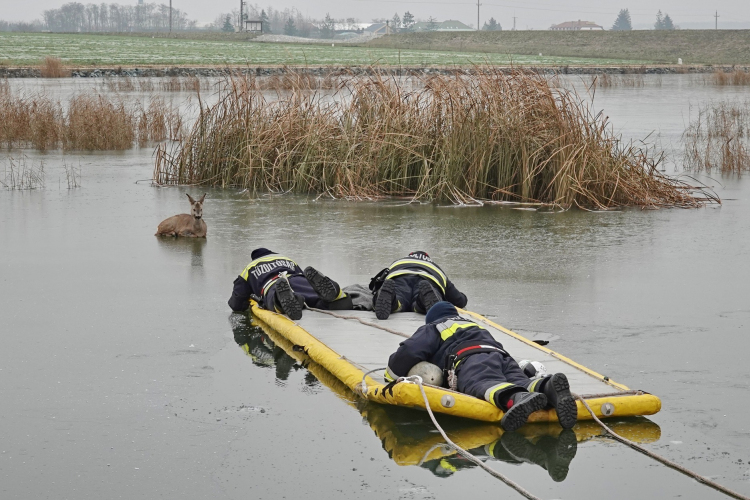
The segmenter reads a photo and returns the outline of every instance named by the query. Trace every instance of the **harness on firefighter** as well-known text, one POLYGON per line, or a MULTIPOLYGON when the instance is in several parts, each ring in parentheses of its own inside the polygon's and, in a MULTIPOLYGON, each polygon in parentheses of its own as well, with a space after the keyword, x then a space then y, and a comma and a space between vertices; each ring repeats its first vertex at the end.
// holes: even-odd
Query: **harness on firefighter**
POLYGON ((287 279, 297 276, 303 276, 303 274, 295 273, 290 273, 287 271, 283 271, 278 274, 274 276, 267 280, 262 289, 260 297, 252 293, 251 298, 258 303, 259 307, 263 307, 264 301, 266 294, 270 289, 277 281, 283 277, 287 279))
POLYGON ((498 347, 484 344, 478 344, 471 342, 464 342, 453 348, 452 352, 446 359, 444 370, 444 378, 447 382, 451 390, 457 391, 457 384, 458 380, 456 371, 460 363, 467 357, 472 355, 481 353, 498 352, 506 356, 509 356, 507 352, 498 347))
POLYGON ((391 268, 387 267, 382 270, 375 276, 371 280, 368 287, 373 293, 378 291, 381 287, 389 273, 390 269, 391 268))

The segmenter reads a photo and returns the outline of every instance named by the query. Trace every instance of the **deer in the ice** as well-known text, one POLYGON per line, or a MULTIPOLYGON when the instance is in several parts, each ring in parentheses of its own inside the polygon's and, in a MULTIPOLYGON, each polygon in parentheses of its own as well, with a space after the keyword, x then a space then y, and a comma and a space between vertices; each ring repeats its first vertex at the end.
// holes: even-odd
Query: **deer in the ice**
POLYGON ((190 195, 186 193, 191 205, 191 214, 181 214, 170 217, 161 222, 158 226, 156 236, 177 236, 201 238, 205 238, 207 233, 207 226, 202 217, 202 210, 203 204, 206 194, 205 194, 198 200, 194 200, 190 195))

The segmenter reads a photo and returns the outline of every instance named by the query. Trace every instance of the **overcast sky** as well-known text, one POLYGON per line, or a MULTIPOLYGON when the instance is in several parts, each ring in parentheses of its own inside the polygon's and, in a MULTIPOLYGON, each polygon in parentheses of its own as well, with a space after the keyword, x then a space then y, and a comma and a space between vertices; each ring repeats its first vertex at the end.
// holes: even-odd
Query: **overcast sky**
MULTIPOLYGON (((611 26, 621 8, 629 8, 634 28, 653 25, 657 10, 668 13, 676 24, 688 27, 698 22, 713 26, 715 10, 719 15, 719 27, 742 27, 735 23, 743 23, 750 27, 750 0, 714 0, 710 2, 694 0, 575 0, 568 2, 549 0, 487 0, 480 2, 480 25, 492 16, 506 29, 511 29, 515 15, 517 29, 546 29, 552 24, 578 19, 592 21, 607 28, 611 26)), ((374 18, 384 17, 391 18, 396 11, 401 17, 408 9, 415 17, 426 19, 431 15, 439 20, 454 19, 476 26, 477 18, 476 0, 434 1, 420 0, 275 0, 273 2, 247 1, 262 7, 270 5, 277 9, 296 8, 305 15, 320 19, 328 12, 335 18, 356 18, 363 22, 367 22, 374 18)), ((198 20, 200 24, 211 22, 222 12, 227 12, 239 7, 239 0, 173 0, 173 7, 185 11, 190 19, 198 20)), ((0 19, 11 21, 28 21, 41 18, 42 10, 60 7, 67 0, 28 0, 21 2, 2 0, 3 5, 0 11, 0 19)), ((148 2, 168 3, 168 0, 144 0, 148 2)), ((135 4, 137 0, 110 3, 135 4)), ((101 0, 93 2, 81 0, 82 4, 101 3, 101 0)))

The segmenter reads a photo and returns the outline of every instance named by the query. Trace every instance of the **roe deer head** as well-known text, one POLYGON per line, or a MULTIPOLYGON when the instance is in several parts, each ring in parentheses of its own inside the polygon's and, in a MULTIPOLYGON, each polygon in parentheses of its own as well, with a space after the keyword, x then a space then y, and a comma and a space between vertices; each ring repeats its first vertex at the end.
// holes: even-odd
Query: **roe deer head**
POLYGON ((199 200, 195 200, 188 194, 186 194, 191 204, 191 214, 181 214, 170 217, 161 222, 158 226, 156 236, 179 236, 188 237, 205 238, 207 233, 207 226, 202 217, 202 211, 203 203, 206 195, 205 193, 199 200))

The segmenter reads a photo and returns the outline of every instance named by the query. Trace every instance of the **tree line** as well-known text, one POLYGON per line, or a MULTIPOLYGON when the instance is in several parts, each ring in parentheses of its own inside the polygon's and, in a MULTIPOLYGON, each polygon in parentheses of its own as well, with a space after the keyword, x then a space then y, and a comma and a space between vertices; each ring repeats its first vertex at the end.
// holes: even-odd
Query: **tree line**
MULTIPOLYGON (((89 4, 85 5, 77 2, 70 2, 57 9, 44 10, 42 17, 43 24, 47 30, 58 32, 116 32, 139 31, 165 31, 170 29, 170 7, 164 4, 146 3, 139 5, 122 5, 114 3, 89 4)), ((172 20, 171 25, 173 30, 196 29, 197 21, 189 20, 186 13, 176 8, 172 8, 171 16, 172 20)))
MULTIPOLYGON (((628 8, 624 9, 621 9, 611 29, 614 31, 623 31, 632 30, 631 19, 628 8)), ((677 29, 668 13, 662 14, 662 10, 658 10, 656 17, 656 21, 654 25, 654 30, 673 30, 677 29)))

